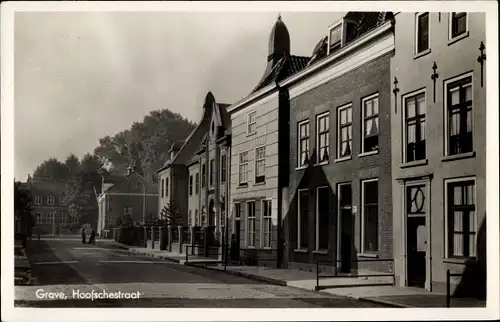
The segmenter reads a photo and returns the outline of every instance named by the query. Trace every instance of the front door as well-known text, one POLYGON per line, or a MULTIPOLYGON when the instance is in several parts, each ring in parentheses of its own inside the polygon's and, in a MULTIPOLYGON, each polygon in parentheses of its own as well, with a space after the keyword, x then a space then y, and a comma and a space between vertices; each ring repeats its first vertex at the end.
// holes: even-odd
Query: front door
POLYGON ((240 236, 241 238, 240 231, 240 220, 236 220, 235 223, 235 232, 234 230, 235 237, 235 241, 233 245, 230 246, 235 248, 231 250, 231 260, 234 261, 239 261, 240 247, 240 236))
POLYGON ((341 221, 342 225, 341 232, 341 272, 349 273, 351 269, 352 255, 352 248, 354 241, 353 234, 353 230, 352 213, 351 209, 342 209, 341 212, 341 221))
POLYGON ((427 239, 427 232, 425 218, 424 216, 418 216, 414 217, 408 217, 407 222, 407 258, 408 286, 425 287, 426 275, 426 261, 427 239))

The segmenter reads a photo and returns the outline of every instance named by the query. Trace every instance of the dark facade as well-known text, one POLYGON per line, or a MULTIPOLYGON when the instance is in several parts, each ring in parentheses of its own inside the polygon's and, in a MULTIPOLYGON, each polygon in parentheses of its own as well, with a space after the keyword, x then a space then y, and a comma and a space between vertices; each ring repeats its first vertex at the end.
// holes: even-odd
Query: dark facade
POLYGON ((316 61, 300 74, 295 83, 285 81, 290 97, 289 184, 285 192, 288 200, 288 210, 283 222, 286 244, 284 255, 288 267, 312 269, 318 257, 324 266, 335 267, 342 272, 353 272, 359 270, 392 271, 392 241, 391 134, 390 103, 391 93, 390 60, 394 50, 392 27, 387 15, 385 20, 382 14, 376 14, 383 19, 372 19, 372 26, 353 38, 343 39, 339 48, 331 48, 329 55, 316 61), (307 73, 320 64, 316 71, 307 73))

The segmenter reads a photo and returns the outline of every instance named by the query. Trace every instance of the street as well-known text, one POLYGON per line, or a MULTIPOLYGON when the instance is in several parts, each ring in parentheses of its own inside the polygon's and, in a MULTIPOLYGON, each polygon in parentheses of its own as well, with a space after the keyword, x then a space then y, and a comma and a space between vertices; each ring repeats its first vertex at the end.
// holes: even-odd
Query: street
POLYGON ((66 238, 29 241, 28 253, 33 269, 34 285, 16 287, 15 305, 26 307, 140 307, 211 308, 272 308, 357 307, 384 307, 373 303, 288 287, 272 285, 220 272, 163 261, 130 253, 105 242, 99 242, 95 245, 82 244, 79 240, 66 238), (123 295, 119 298, 98 298, 99 294, 119 292, 123 295))

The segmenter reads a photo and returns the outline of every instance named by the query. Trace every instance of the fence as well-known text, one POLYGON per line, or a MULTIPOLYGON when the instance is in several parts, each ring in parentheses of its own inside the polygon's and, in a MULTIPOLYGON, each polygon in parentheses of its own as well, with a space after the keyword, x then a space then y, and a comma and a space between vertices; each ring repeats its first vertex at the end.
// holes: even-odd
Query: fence
MULTIPOLYGON (((320 285, 320 279, 327 278, 348 278, 371 277, 381 277, 392 276, 392 285, 395 286, 395 274, 393 268, 391 273, 378 273, 347 275, 338 275, 337 270, 337 264, 341 262, 341 261, 333 259, 328 261, 331 263, 334 263, 335 274, 328 274, 320 275, 320 268, 319 270, 320 262, 319 257, 322 255, 318 254, 316 256, 316 285, 315 290, 318 291, 323 289, 334 288, 334 285, 320 285)), ((351 261, 351 263, 368 262, 387 262, 392 263, 392 267, 394 268, 394 263, 394 259, 381 259, 376 258, 372 259, 360 259, 351 261)))

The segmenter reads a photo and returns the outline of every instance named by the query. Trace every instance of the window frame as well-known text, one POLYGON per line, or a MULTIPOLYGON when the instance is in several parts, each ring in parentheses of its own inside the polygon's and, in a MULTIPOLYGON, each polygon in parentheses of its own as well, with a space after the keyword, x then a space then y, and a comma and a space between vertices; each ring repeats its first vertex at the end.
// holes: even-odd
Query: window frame
MULTIPOLYGON (((307 248, 302 247, 301 238, 302 218, 301 207, 300 202, 301 198, 300 194, 303 192, 307 192, 308 202, 308 208, 309 206, 309 199, 310 195, 309 190, 308 188, 305 188, 301 189, 297 189, 297 197, 298 195, 297 202, 297 230, 298 228, 297 235, 297 244, 296 249, 299 250, 308 250, 309 246, 309 240, 307 240, 307 248)), ((309 230, 309 214, 308 212, 307 221, 307 226, 309 230)))
POLYGON ((225 183, 226 182, 227 168, 227 158, 226 154, 222 154, 221 157, 220 177, 220 181, 221 183, 225 183))
POLYGON ((330 113, 331 112, 327 111, 316 115, 315 137, 316 143, 316 151, 318 151, 315 162, 318 165, 328 164, 330 159, 330 121, 330 113), (327 150, 327 159, 322 161, 321 162, 321 154, 320 137, 325 134, 326 139, 324 139, 328 142, 324 148, 327 150), (327 130, 320 131, 320 120, 324 119, 326 117, 326 122, 327 130))
POLYGON ((168 197, 169 195, 169 179, 167 176, 165 179, 165 197, 168 197))
POLYGON ((198 209, 195 209, 194 225, 194 226, 199 227, 200 225, 199 226, 200 222, 199 211, 198 209))
MULTIPOLYGON (((478 229, 477 202, 477 180, 475 176, 466 176, 468 177, 453 178, 444 180, 444 187, 445 189, 444 193, 445 207, 444 220, 445 224, 444 241, 445 241, 444 245, 445 249, 444 248, 445 259, 472 260, 476 260, 478 255, 477 242, 478 229), (468 182, 473 182, 474 210, 474 224, 475 228, 474 232, 475 238, 475 256, 466 256, 464 253, 464 256, 454 256, 450 254, 451 247, 452 243, 450 235, 451 235, 455 232, 453 227, 450 227, 450 208, 453 207, 449 205, 450 192, 449 189, 450 185, 456 185, 460 183, 465 183, 468 182), (452 229, 451 234, 450 233, 450 228, 452 229)), ((470 228, 468 234, 470 236, 470 228)), ((462 231, 463 235, 466 231, 462 231)), ((464 247, 465 245, 465 237, 464 239, 464 247)), ((470 244, 469 246, 469 254, 470 252, 470 244)), ((473 206, 467 205, 471 208, 473 206)), ((470 223, 470 217, 469 220, 470 223)))
MULTIPOLYGON (((328 245, 326 249, 320 248, 320 232, 319 228, 320 224, 319 201, 319 193, 320 189, 325 189, 328 193, 329 186, 327 185, 323 185, 325 186, 320 186, 316 187, 315 206, 315 250, 318 251, 328 251, 329 247, 329 242, 327 243, 328 245)), ((327 224, 329 227, 329 215, 327 212, 327 224)))
POLYGON ((352 102, 344 105, 337 107, 337 152, 336 161, 347 160, 352 158, 353 152, 353 124, 353 109, 352 102), (351 111, 351 121, 344 124, 341 123, 341 112, 348 109, 352 110, 351 111), (342 142, 348 142, 350 141, 350 147, 351 151, 349 155, 341 156, 342 142), (351 134, 351 138, 346 141, 342 141, 342 128, 350 127, 351 134))
POLYGON ((471 114, 472 134, 472 143, 471 151, 473 152, 475 147, 474 144, 474 138, 475 134, 474 127, 474 102, 475 104, 474 95, 474 79, 473 72, 467 72, 444 81, 444 139, 444 157, 452 156, 456 156, 469 153, 471 152, 464 152, 453 154, 450 153, 450 137, 449 130, 450 132, 449 107, 449 99, 448 101, 449 94, 448 88, 455 83, 461 82, 470 77, 470 79, 472 98, 471 108, 472 110, 471 114))
POLYGON ((195 174, 195 194, 199 194, 200 192, 200 174, 201 173, 197 172, 195 174))
POLYGON ((36 224, 42 224, 42 214, 40 212, 36 212, 35 214, 35 218, 36 224))
POLYGON ((249 151, 247 150, 245 151, 243 151, 238 154, 238 180, 239 186, 244 186, 248 185, 248 174, 250 170, 249 169, 249 151), (245 171, 244 170, 246 177, 246 181, 242 181, 242 168, 240 168, 244 165, 248 166, 247 167, 245 171), (245 162, 241 162, 242 158, 241 159, 242 154, 246 154, 246 160, 245 162))
POLYGON ((256 127, 257 119, 257 112, 255 111, 251 111, 247 114, 246 131, 247 135, 252 135, 256 133, 257 131, 257 125, 256 127), (254 128, 252 132, 251 130, 251 126, 254 125, 254 128), (253 121, 251 120, 252 116, 254 117, 253 121))
MULTIPOLYGON (((407 143, 408 135, 407 136, 408 128, 408 121, 406 116, 407 114, 407 107, 406 103, 408 99, 414 98, 416 99, 419 95, 424 94, 424 104, 425 108, 424 121, 427 130, 427 97, 426 88, 422 88, 406 94, 402 96, 402 129, 403 127, 402 134, 402 138, 403 136, 402 142, 403 146, 402 151, 402 163, 405 164, 413 162, 417 162, 427 160, 427 146, 428 148, 427 139, 427 131, 426 129, 424 137, 425 143, 425 158, 417 160, 408 161, 407 149, 408 141, 407 143)), ((413 117, 416 121, 418 119, 417 115, 413 117)))
POLYGON ((165 180, 163 177, 161 180, 161 197, 164 198, 165 196, 165 180))
POLYGON ((431 13, 429 12, 419 12, 415 13, 415 36, 414 51, 414 55, 417 56, 422 55, 430 51, 431 47, 430 46, 430 39, 431 41, 430 32, 430 23, 431 13), (427 48, 419 51, 419 30, 420 32, 419 23, 419 18, 424 15, 428 14, 427 33, 427 48))
POLYGON ((35 195, 34 201, 35 205, 41 205, 43 201, 43 197, 38 195, 35 195))
MULTIPOLYGON (((379 224, 380 208, 380 189, 379 178, 373 178, 369 179, 365 179, 361 180, 361 220, 360 218, 361 224, 361 239, 360 248, 362 254, 377 254, 380 250, 380 244, 379 240, 380 236, 379 231, 380 222, 379 224), (365 250, 365 205, 366 207, 365 200, 365 184, 371 182, 377 182, 377 234, 376 238, 377 246, 375 251, 369 250, 365 250)), ((352 189, 351 192, 352 194, 352 189)))
POLYGON ((257 242, 256 235, 256 201, 254 200, 249 200, 245 202, 246 213, 245 220, 246 223, 245 228, 246 244, 246 248, 256 248, 256 240, 257 242), (250 245, 250 220, 253 220, 254 225, 252 233, 253 239, 253 245, 250 245), (252 204, 253 206, 253 216, 250 216, 250 209, 249 209, 252 204))
POLYGON ((55 205, 55 199, 53 195, 49 195, 48 197, 47 195, 47 205, 55 205))
POLYGON ((362 132, 361 139, 361 155, 368 155, 375 154, 379 153, 380 147, 380 97, 379 92, 372 94, 361 99, 361 113, 362 117, 361 128, 362 132), (375 119, 377 118, 378 120, 377 147, 377 150, 365 151, 365 124, 367 120, 371 119, 375 119), (365 112, 365 103, 370 100, 374 100, 377 99, 378 109, 376 116, 372 115, 370 117, 366 117, 365 112))
POLYGON ((261 219, 260 223, 261 229, 260 247, 263 249, 271 249, 272 243, 272 208, 273 204, 272 199, 273 198, 261 199, 261 219), (266 227, 266 221, 267 219, 269 222, 269 224, 267 227, 269 230, 267 233, 265 229, 266 227), (267 240, 270 242, 267 246, 265 242, 266 238, 266 234, 268 235, 267 240), (266 215, 266 209, 268 210, 266 215))
POLYGON ((206 174, 207 176, 207 162, 203 161, 201 167, 201 188, 204 189, 207 183, 206 180, 207 182, 206 174))
POLYGON ((456 12, 449 12, 449 17, 448 36, 448 40, 450 44, 458 40, 468 36, 469 30, 469 13, 467 12, 463 12, 465 15, 465 29, 463 33, 458 34, 454 36, 453 33, 453 14, 458 13, 456 12))
POLYGON ((307 165, 310 161, 310 154, 311 150, 310 147, 310 123, 309 119, 308 119, 297 122, 297 168, 300 168, 307 167, 307 165), (306 154, 307 159, 302 165, 302 144, 303 142, 307 144, 307 148, 305 152, 306 154), (303 125, 307 125, 307 136, 302 137, 301 134, 301 128, 303 125))
POLYGON ((255 179, 255 184, 264 184, 266 180, 266 145, 262 145, 255 148, 255 170, 254 172, 255 176, 254 181, 255 179), (259 176, 258 173, 258 164, 259 162, 263 162, 264 166, 264 172, 263 174, 259 176), (258 150, 262 150, 263 148, 264 153, 263 157, 258 158, 258 150))
POLYGON ((213 179, 215 179, 215 160, 214 158, 209 160, 209 187, 213 187, 215 185, 215 181, 217 181, 213 179))
POLYGON ((193 182, 194 180, 193 175, 190 175, 189 178, 189 196, 192 196, 193 194, 193 190, 194 186, 193 188, 194 182, 193 182))

